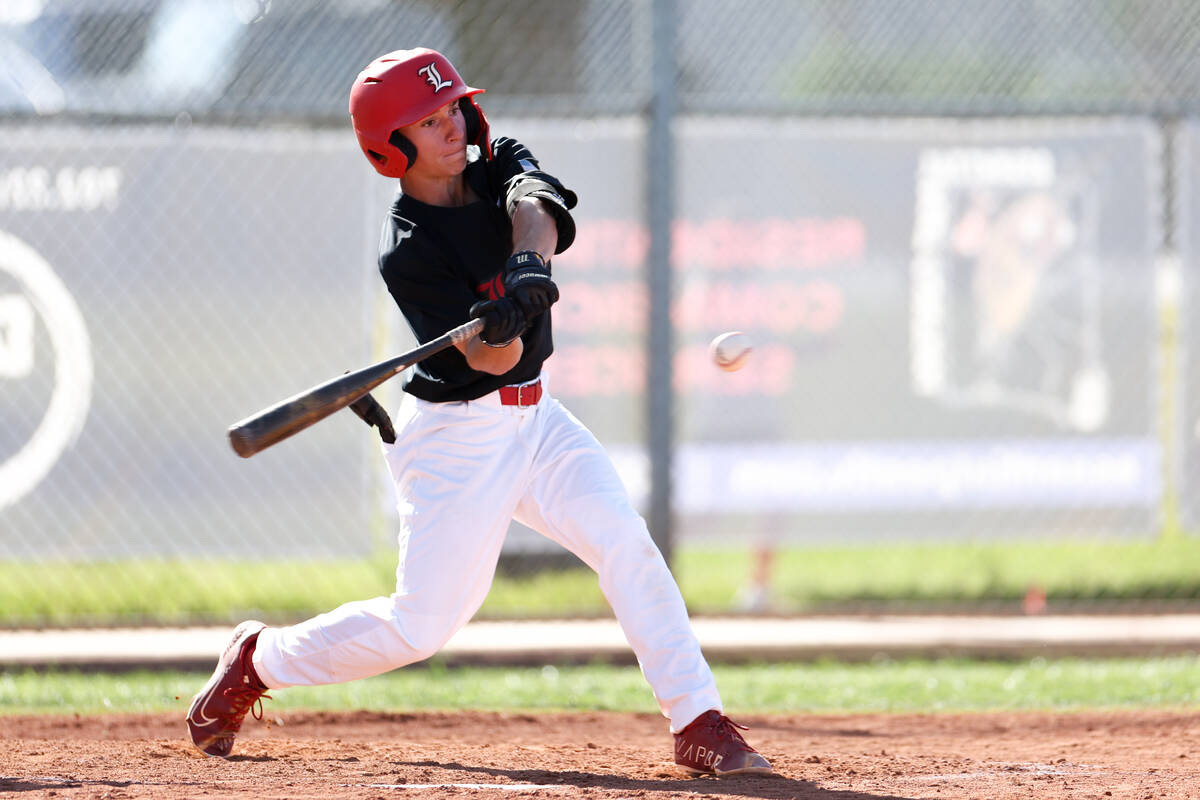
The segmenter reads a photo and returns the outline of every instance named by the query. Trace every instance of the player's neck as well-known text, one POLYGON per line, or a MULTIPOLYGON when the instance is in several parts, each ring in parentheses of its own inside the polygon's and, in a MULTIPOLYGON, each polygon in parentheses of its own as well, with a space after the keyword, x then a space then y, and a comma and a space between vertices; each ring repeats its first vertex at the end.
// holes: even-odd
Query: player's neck
POLYGON ((479 199, 466 180, 463 174, 453 176, 432 178, 421 176, 406 176, 401 179, 401 186, 404 194, 428 205, 443 207, 454 207, 466 205, 479 199))

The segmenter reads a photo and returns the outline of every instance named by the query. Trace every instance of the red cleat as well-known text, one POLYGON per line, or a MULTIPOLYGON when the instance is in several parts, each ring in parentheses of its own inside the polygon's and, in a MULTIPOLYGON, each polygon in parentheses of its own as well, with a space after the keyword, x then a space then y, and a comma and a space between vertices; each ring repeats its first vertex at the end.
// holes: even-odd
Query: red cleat
POLYGON ((745 742, 738 729, 747 730, 745 726, 738 725, 716 710, 709 710, 703 714, 675 735, 675 763, 695 774, 710 774, 718 776, 741 774, 775 774, 768 760, 745 742))
POLYGON ((262 718, 261 700, 267 690, 253 670, 251 659, 259 633, 266 627, 264 623, 253 621, 242 622, 235 630, 231 640, 220 657, 213 675, 201 691, 194 697, 186 721, 194 744, 204 755, 226 758, 231 754, 234 740, 247 712, 257 707, 253 714, 257 720, 262 718))

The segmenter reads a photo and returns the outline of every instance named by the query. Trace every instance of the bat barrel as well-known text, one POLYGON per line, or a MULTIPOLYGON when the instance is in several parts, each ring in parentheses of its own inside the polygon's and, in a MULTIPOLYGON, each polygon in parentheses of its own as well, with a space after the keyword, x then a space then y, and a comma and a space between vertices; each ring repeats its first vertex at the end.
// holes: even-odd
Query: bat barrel
MULTIPOLYGON (((375 386, 387 379, 384 375, 377 383, 364 387, 361 382, 336 379, 262 411, 231 426, 228 431, 229 440, 235 452, 243 458, 247 458, 295 434, 354 402, 375 386)), ((357 377, 353 374, 344 377, 357 377)))
POLYGON ((310 426, 352 403, 380 384, 413 364, 450 346, 467 340, 482 330, 483 321, 473 319, 438 338, 397 357, 337 377, 261 411, 236 423, 228 429, 230 444, 239 457, 247 458, 310 426))
POLYGON ((247 458, 295 434, 353 402, 358 397, 352 397, 343 404, 308 409, 302 398, 292 401, 286 401, 239 422, 229 428, 228 435, 232 447, 239 456, 247 458))

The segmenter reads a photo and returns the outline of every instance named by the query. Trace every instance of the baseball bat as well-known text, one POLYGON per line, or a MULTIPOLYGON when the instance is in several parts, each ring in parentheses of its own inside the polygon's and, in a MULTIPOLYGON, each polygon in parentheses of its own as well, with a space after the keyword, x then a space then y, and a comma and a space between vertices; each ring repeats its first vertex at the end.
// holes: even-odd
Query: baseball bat
POLYGON ((310 426, 352 403, 379 385, 408 367, 453 345, 469 340, 483 330, 482 319, 473 319, 442 335, 405 353, 329 380, 282 401, 234 424, 228 431, 230 443, 239 456, 247 458, 310 426))

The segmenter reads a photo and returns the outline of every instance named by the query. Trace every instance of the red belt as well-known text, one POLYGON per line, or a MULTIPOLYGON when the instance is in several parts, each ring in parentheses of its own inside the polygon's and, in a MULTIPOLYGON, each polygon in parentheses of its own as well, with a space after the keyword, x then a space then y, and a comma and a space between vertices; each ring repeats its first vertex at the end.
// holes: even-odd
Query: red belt
POLYGON ((532 383, 518 386, 504 386, 499 389, 500 400, 502 405, 525 407, 536 405, 542 396, 542 386, 539 380, 532 383))

